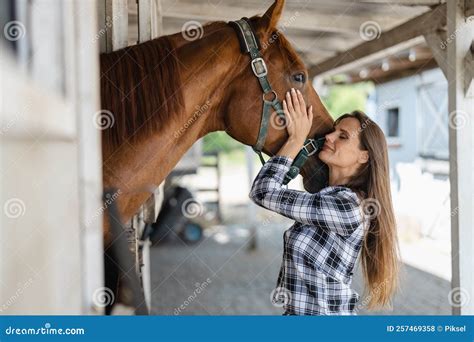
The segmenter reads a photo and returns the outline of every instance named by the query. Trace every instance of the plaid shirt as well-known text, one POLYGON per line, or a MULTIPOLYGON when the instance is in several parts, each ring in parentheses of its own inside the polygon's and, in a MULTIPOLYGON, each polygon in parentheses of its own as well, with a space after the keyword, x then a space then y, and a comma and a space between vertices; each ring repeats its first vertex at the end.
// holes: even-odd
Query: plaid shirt
POLYGON ((283 187, 282 182, 293 161, 290 157, 275 155, 266 162, 253 182, 249 197, 258 205, 296 221, 284 234, 284 246, 283 259, 277 282, 277 287, 272 294, 272 302, 282 304, 285 310, 284 315, 355 315, 355 306, 360 298, 359 294, 350 288, 355 263, 362 245, 365 227, 360 209, 360 200, 352 190, 343 186, 329 186, 316 193, 287 189, 283 187))

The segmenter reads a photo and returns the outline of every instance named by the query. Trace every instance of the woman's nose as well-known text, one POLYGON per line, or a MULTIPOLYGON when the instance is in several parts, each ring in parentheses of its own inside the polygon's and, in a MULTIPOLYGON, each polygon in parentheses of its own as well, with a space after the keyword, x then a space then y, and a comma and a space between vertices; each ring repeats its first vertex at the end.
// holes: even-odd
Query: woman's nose
POLYGON ((333 142, 332 133, 328 133, 330 134, 325 135, 325 139, 330 142, 332 143, 333 142))

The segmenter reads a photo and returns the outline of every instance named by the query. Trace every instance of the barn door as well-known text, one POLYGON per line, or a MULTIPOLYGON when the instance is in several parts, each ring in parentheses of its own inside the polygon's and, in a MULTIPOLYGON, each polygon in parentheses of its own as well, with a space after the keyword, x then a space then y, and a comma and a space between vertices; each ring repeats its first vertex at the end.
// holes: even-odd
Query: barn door
POLYGON ((418 112, 420 118, 419 135, 418 143, 420 156, 447 160, 449 156, 448 143, 448 123, 447 102, 448 98, 445 83, 430 83, 420 85, 418 89, 418 97, 419 101, 418 112))

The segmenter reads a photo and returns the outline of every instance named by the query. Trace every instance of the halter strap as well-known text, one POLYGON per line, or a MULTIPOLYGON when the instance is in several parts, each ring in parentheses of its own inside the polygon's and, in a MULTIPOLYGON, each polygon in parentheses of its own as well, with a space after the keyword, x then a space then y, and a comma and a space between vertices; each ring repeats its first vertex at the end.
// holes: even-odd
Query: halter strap
POLYGON ((272 112, 271 107, 276 111, 277 115, 284 119, 285 117, 281 103, 278 99, 277 93, 272 88, 268 80, 267 75, 268 72, 266 64, 261 55, 259 50, 260 46, 260 42, 251 25, 248 18, 243 18, 237 21, 229 22, 236 32, 240 43, 241 52, 249 54, 251 60, 250 64, 253 72, 260 84, 263 93, 262 97, 263 101, 263 106, 259 132, 256 144, 252 148, 259 156, 263 165, 265 163, 261 153, 268 133, 268 126, 272 112))
MULTIPOLYGON (((273 108, 278 116, 285 121, 285 116, 281 102, 278 99, 278 95, 272 88, 267 77, 268 70, 265 62, 260 53, 260 42, 251 25, 249 19, 245 17, 239 20, 229 22, 230 26, 236 31, 242 53, 248 53, 251 60, 250 64, 253 72, 260 84, 262 91, 263 106, 259 131, 257 142, 252 148, 258 155, 263 166, 265 161, 262 155, 262 151, 268 132, 268 126, 273 108)), ((306 139, 303 147, 295 158, 289 171, 285 176, 283 184, 285 185, 299 174, 301 168, 309 157, 318 151, 324 143, 324 137, 317 139, 306 139)))

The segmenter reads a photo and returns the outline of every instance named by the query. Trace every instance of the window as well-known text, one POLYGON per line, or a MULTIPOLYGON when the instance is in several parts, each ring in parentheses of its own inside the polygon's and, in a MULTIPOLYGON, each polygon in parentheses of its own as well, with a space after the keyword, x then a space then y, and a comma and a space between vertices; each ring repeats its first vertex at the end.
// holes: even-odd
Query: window
POLYGON ((399 109, 400 108, 396 107, 395 108, 391 108, 387 110, 387 133, 388 137, 399 137, 399 109))

